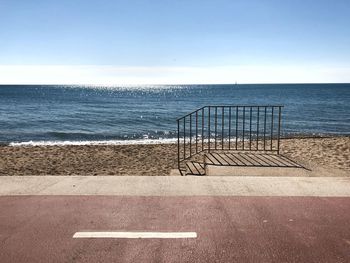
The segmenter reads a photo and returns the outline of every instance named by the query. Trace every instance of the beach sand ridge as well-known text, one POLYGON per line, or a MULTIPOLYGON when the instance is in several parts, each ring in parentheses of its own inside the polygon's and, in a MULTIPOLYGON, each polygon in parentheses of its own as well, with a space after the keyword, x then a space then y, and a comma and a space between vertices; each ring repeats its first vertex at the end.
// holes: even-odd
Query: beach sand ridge
MULTIPOLYGON (((177 144, 159 144, 147 145, 132 145, 68 146, 24 146, 18 147, 4 146, 0 146, 0 175, 77 175, 96 176, 100 175, 137 176, 162 176, 169 175, 171 170, 177 168, 177 144)), ((331 137, 329 138, 305 138, 283 139, 281 142, 281 153, 304 165, 311 167, 322 167, 329 170, 338 169, 343 171, 350 175, 350 137, 331 137)))

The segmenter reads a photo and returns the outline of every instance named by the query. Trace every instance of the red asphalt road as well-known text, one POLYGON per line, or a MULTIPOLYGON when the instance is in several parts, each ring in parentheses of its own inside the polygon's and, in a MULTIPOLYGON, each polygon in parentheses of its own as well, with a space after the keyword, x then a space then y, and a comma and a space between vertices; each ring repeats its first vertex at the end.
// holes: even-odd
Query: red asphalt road
POLYGON ((0 198, 0 262, 176 262, 350 262, 350 198, 282 197, 137 197, 100 196, 13 196, 0 198), (168 231, 197 232, 197 239, 72 239, 73 234, 79 231, 168 231))

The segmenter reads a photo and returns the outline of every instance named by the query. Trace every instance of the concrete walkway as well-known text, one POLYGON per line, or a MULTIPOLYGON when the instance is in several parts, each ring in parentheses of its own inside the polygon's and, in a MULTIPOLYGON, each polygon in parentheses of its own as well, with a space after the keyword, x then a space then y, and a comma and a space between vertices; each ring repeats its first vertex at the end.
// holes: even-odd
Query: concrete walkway
POLYGON ((346 197, 350 197, 350 177, 254 177, 250 176, 238 177, 217 176, 215 177, 177 177, 169 176, 159 177, 123 176, 101 176, 95 177, 83 176, 4 176, 0 178, 0 196, 17 195, 104 195, 127 196, 303 196, 346 197))

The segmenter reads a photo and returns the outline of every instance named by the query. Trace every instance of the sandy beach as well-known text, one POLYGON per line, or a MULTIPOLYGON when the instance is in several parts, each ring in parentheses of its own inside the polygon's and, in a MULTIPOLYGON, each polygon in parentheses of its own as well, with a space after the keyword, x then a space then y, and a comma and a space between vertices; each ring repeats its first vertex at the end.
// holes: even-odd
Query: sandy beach
MULTIPOLYGON (((159 144, 155 145, 127 145, 105 146, 22 146, 18 147, 0 146, 0 175, 84 175, 88 176, 109 175, 128 176, 126 175, 149 176, 162 176, 169 175, 171 169, 175 169, 177 164, 177 148, 176 144, 159 144)), ((329 138, 305 138, 283 139, 281 142, 281 153, 300 163, 309 167, 322 167, 326 169, 338 169, 350 173, 350 137, 333 137, 329 138)))

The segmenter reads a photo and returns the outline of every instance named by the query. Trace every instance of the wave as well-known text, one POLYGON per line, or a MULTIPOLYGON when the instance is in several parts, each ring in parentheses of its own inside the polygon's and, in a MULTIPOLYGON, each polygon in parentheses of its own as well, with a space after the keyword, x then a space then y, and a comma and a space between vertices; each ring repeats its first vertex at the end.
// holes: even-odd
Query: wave
MULTIPOLYGON (((88 145, 95 146, 126 145, 136 145, 159 144, 175 144, 178 142, 178 138, 168 138, 150 139, 145 139, 123 140, 91 140, 71 141, 67 140, 63 141, 52 140, 44 141, 32 141, 18 142, 2 143, 5 145, 14 147, 29 146, 90 146, 88 145)), ((287 133, 289 134, 282 135, 280 139, 291 139, 314 138, 322 138, 344 136, 350 136, 350 134, 340 134, 330 133, 326 134, 318 133, 287 133)), ((229 138, 224 138, 223 142, 227 143, 229 142, 229 138)), ((230 141, 234 142, 237 137, 231 137, 230 141)), ((205 138, 203 142, 208 143, 208 138, 205 138)), ((242 138, 237 138, 239 142, 243 141, 242 138)), ((180 143, 183 143, 183 138, 180 138, 180 143)), ((245 139, 244 142, 249 142, 249 139, 245 139)), ((221 144, 222 140, 217 139, 221 144)), ((195 141, 195 137, 192 137, 193 141, 195 141)), ((269 137, 265 140, 270 141, 269 137)), ((190 140, 187 137, 186 140, 190 140)), ((214 142, 212 137, 212 142, 214 142)))
POLYGON ((177 142, 177 138, 165 138, 163 139, 148 139, 126 140, 106 140, 84 141, 37 141, 17 142, 13 142, 9 143, 9 146, 17 147, 22 146, 73 146, 96 145, 126 145, 159 144, 173 144, 177 142))

